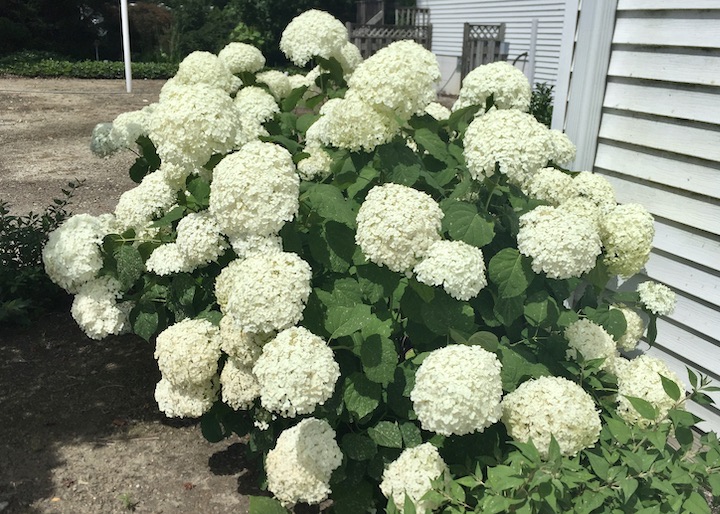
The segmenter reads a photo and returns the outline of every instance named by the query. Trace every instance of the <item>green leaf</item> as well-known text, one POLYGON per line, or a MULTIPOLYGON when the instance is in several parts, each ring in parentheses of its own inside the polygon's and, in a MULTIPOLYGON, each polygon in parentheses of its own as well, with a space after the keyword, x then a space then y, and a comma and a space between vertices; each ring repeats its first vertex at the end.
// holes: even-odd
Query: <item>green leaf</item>
POLYGON ((638 397, 629 396, 625 396, 640 416, 646 419, 654 421, 658 415, 657 408, 650 403, 646 400, 638 397))
POLYGON ((194 278, 190 275, 186 273, 182 273, 173 277, 170 288, 167 305, 169 309, 173 312, 177 320, 194 317, 196 313, 193 305, 197 286, 194 278))
POLYGON ((294 110, 296 106, 299 101, 303 96, 307 90, 309 86, 302 86, 292 90, 288 96, 282 100, 281 105, 283 112, 290 112, 294 110))
POLYGON ((554 298, 549 295, 546 291, 541 291, 528 298, 523 311, 525 318, 531 326, 539 327, 543 327, 555 324, 559 316, 559 309, 554 298))
POLYGON ((500 323, 506 327, 510 326, 519 318, 523 315, 524 305, 526 298, 524 294, 523 294, 509 298, 497 298, 493 307, 493 314, 500 323))
POLYGON ((123 245, 116 249, 114 255, 117 265, 117 278, 121 285, 122 290, 126 291, 130 289, 133 285, 142 275, 145 268, 143 260, 137 248, 131 245, 123 245))
POLYGON ((306 113, 299 116, 296 125, 298 132, 304 133, 319 119, 320 115, 313 113, 306 113))
POLYGON ((363 336, 363 340, 360 353, 363 369, 368 379, 386 385, 390 383, 393 379, 398 360, 398 355, 392 340, 379 334, 372 334, 367 336, 363 336))
POLYGON ((467 303, 456 300, 443 292, 438 292, 431 301, 422 305, 421 310, 425 324, 433 333, 441 335, 449 335, 452 329, 468 333, 473 332, 475 328, 474 319, 474 312, 471 306, 467 303))
POLYGON ((660 374, 661 379, 663 388, 668 396, 674 401, 678 401, 682 394, 680 389, 676 382, 660 374))
POLYGON ((152 227, 159 227, 170 226, 174 222, 180 220, 185 215, 187 208, 183 206, 178 205, 169 211, 163 216, 151 224, 152 227))
POLYGON ((347 433, 342 439, 340 445, 344 454, 350 459, 361 461, 367 461, 372 459, 377 453, 377 444, 371 439, 364 435, 352 433, 347 433))
POLYGON ((704 497, 694 490, 683 503, 682 506, 684 512, 691 514, 710 514, 711 512, 710 508, 707 502, 704 497))
POLYGON ((501 374, 503 389, 509 392, 515 390, 520 383, 527 377, 536 378, 543 376, 553 376, 545 365, 538 363, 536 358, 529 350, 525 349, 518 345, 517 347, 500 346, 500 352, 502 365, 501 374))
POLYGON ((474 118, 476 113, 483 107, 479 105, 472 105, 452 112, 447 122, 448 124, 448 128, 452 131, 463 132, 474 118))
POLYGON ((637 480, 629 477, 625 479, 620 481, 620 484, 626 503, 630 501, 633 497, 639 485, 637 480))
POLYGON ((427 128, 420 128, 415 131, 413 138, 417 144, 435 158, 446 163, 449 160, 450 156, 448 152, 448 145, 439 137, 437 133, 427 128))
POLYGON ((525 483, 525 478, 518 476, 516 470, 509 466, 502 465, 487 468, 487 486, 496 491, 504 491, 521 486, 525 483))
POLYGON ((312 211, 316 213, 324 219, 336 221, 344 224, 351 228, 355 228, 355 220, 356 216, 349 202, 345 199, 340 190, 336 186, 329 184, 316 183, 311 185, 308 189, 301 197, 301 201, 312 211))
POLYGON ((159 313, 155 304, 151 302, 139 302, 130 313, 130 320, 134 333, 148 342, 158 329, 160 318, 159 313))
POLYGON ((194 202, 196 206, 203 210, 209 206, 210 184, 204 179, 200 177, 195 177, 187 183, 187 191, 189 194, 188 198, 194 202))
POLYGON ((499 341, 497 336, 490 332, 484 331, 480 331, 475 333, 470 336, 465 344, 472 346, 474 345, 478 345, 490 352, 495 353, 498 349, 499 345, 499 341))
POLYGON ((263 496, 249 496, 249 514, 288 514, 288 512, 277 499, 263 496))
POLYGON ((404 422, 400 424, 400 429, 405 448, 409 448, 414 447, 422 444, 422 437, 420 429, 414 424, 410 422, 404 422))
POLYGON ((627 325, 625 317, 619 309, 609 309, 607 308, 597 309, 585 308, 584 312, 589 320, 601 326, 617 341, 624 335, 627 329, 627 325))
POLYGON ((442 221, 443 230, 447 232, 453 240, 460 240, 479 248, 489 244, 493 239, 495 235, 494 228, 494 222, 482 216, 474 205, 468 203, 455 200, 448 200, 441 203, 441 206, 445 214, 442 221))
POLYGON ((379 446, 394 448, 402 448, 403 446, 402 434, 398 425, 396 422, 384 421, 380 421, 374 426, 368 428, 368 436, 379 446))
POLYGON ((377 408, 380 402, 381 396, 381 385, 371 381, 361 373, 356 372, 349 376, 345 381, 345 389, 343 393, 343 399, 347 409, 354 417, 357 420, 363 419, 377 408))
POLYGON ((405 495, 403 509, 403 514, 416 514, 416 509, 415 504, 410 496, 406 493, 405 495))
POLYGON ((389 174, 390 181, 399 184, 411 187, 416 184, 420 176, 422 168, 419 164, 406 165, 404 164, 397 164, 389 174))
POLYGON ((337 338, 350 335, 357 331, 361 330, 364 326, 377 318, 371 312, 370 306, 362 304, 351 307, 337 305, 328 308, 325 327, 330 335, 330 339, 337 339, 337 338))
POLYGON ((632 435, 631 429, 626 423, 615 418, 609 418, 605 418, 605 420, 607 427, 614 439, 615 439, 621 444, 626 444, 631 439, 632 435))
POLYGON ((334 280, 331 291, 327 291, 323 289, 315 288, 315 293, 320 300, 326 307, 341 306, 351 307, 362 303, 362 291, 358 282, 351 277, 334 280))
POLYGON ((375 303, 385 298, 389 298, 397 288, 400 282, 401 276, 385 267, 380 267, 372 263, 367 263, 369 264, 357 266, 356 271, 360 287, 368 302, 375 303))
POLYGON ((604 481, 608 481, 608 472, 610 465, 606 459, 602 457, 590 452, 585 453, 589 461, 592 469, 595 474, 604 481))
POLYGON ((524 293, 527 289, 534 276, 528 260, 520 254, 518 250, 513 248, 505 248, 496 254, 489 262, 489 276, 491 281, 497 285, 501 298, 511 298, 524 293))
POLYGON ((356 483, 350 480, 346 480, 332 485, 331 498, 333 502, 332 509, 336 514, 354 514, 373 511, 374 507, 373 495, 374 489, 372 484, 365 480, 356 483))

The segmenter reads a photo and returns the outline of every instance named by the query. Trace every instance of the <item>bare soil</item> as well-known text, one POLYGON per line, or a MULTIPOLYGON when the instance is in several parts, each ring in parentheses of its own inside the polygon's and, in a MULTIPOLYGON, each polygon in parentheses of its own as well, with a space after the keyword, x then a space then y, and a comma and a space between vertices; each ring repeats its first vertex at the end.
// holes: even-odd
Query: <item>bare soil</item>
MULTIPOLYGON (((204 440, 196 421, 168 420, 158 410, 152 394, 159 375, 151 344, 130 335, 109 338, 99 342, 88 339, 70 318, 68 303, 28 328, 0 327, 0 513, 61 513, 86 514, 136 512, 159 513, 247 513, 247 494, 258 494, 257 478, 245 459, 245 445, 237 438, 213 445, 204 440)), ((132 94, 126 93, 124 80, 56 80, 0 78, 0 200, 8 200, 14 212, 42 211, 71 179, 85 179, 85 184, 78 191, 70 211, 97 214, 112 211, 121 193, 134 185, 126 174, 135 157, 129 152, 104 159, 94 157, 89 150, 90 133, 97 122, 112 121, 116 115, 156 101, 162 81, 134 81, 132 94)))

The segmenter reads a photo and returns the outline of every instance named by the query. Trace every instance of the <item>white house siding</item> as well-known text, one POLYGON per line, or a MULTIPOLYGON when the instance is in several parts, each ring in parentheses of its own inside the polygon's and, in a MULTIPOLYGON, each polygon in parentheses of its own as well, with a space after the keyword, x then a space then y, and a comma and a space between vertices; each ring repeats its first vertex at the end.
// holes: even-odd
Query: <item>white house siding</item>
MULTIPOLYGON (((506 23, 505 39, 510 45, 509 62, 530 49, 532 18, 538 18, 538 34, 536 48, 534 82, 546 82, 554 85, 557 76, 566 0, 484 0, 466 1, 444 0, 418 0, 417 6, 430 9, 430 21, 433 27, 432 49, 440 61, 445 93, 456 94, 459 90, 459 60, 462 54, 463 27, 465 22, 477 24, 487 24, 506 23)), ((521 69, 523 65, 520 60, 516 65, 521 69)))
MULTIPOLYGON (((592 147, 581 149, 585 153, 592 152, 593 169, 605 175, 615 185, 618 202, 641 203, 656 217, 655 249, 646 268, 646 276, 674 288, 679 298, 674 314, 659 321, 657 343, 646 351, 662 358, 683 378, 687 377, 686 366, 709 376, 720 385, 720 29, 720 0, 618 0, 606 80, 602 102, 598 135, 592 147)), ((701 428, 720 431, 720 409, 693 405, 689 409, 708 421, 701 428)), ((584 100, 571 96, 568 101, 568 117, 584 100)), ((710 394, 720 405, 720 393, 710 394)), ((583 34, 578 30, 578 47, 583 34)))

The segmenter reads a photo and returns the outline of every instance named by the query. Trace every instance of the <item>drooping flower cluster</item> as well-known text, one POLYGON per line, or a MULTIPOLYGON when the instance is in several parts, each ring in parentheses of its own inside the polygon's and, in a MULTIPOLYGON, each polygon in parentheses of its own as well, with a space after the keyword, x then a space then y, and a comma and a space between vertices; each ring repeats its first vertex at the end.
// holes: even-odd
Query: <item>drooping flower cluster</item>
POLYGON ((429 248, 427 254, 414 268, 417 280, 428 285, 442 286, 448 294, 459 300, 468 300, 476 296, 482 288, 487 285, 483 255, 480 249, 460 241, 436 241, 429 248))
POLYGON ((592 398, 581 386, 562 377, 550 377, 546 376, 524 382, 514 391, 505 396, 502 403, 502 420, 513 439, 524 442, 531 440, 542 456, 547 459, 552 436, 557 442, 562 455, 571 456, 583 449, 594 446, 598 439, 601 429, 601 423, 597 408, 592 398))
POLYGON ((663 284, 651 281, 647 281, 638 285, 637 290, 640 296, 641 303, 650 311, 659 316, 668 316, 674 311, 676 300, 676 295, 671 289, 663 284))
POLYGON ((427 194, 403 185, 389 183, 370 190, 357 215, 357 224, 356 241, 360 246, 365 256, 375 264, 387 266, 391 271, 402 272, 409 271, 425 256, 433 243, 440 240, 440 230, 443 213, 438 204, 427 194))
POLYGON ((478 346, 451 345, 433 351, 422 363, 416 372, 416 381, 410 396, 416 413, 423 429, 446 435, 462 435, 474 432, 480 432, 500 419, 502 388, 500 372, 501 364, 495 355, 478 346))
POLYGON ((432 511, 440 505, 435 501, 422 498, 432 487, 431 482, 444 474, 448 468, 439 453, 437 448, 430 443, 424 443, 417 446, 405 449, 396 460, 390 463, 383 472, 380 488, 385 497, 392 500, 400 512, 404 512, 405 500, 408 496, 413 503, 418 514, 422 514, 432 511))
POLYGON ((305 12, 294 18, 283 31, 280 42, 280 50, 293 62, 299 66, 303 66, 314 57, 321 57, 327 59, 339 53, 348 41, 348 35, 346 27, 338 20, 331 15, 323 11, 313 9, 305 12))
POLYGON ((265 468, 267 475, 268 488, 285 507, 300 502, 318 504, 327 498, 331 491, 329 483, 332 472, 342 463, 342 453, 335 439, 335 433, 326 420, 312 418, 306 418, 296 425, 282 432, 278 438, 275 447, 268 453, 265 463, 265 468))
POLYGON ((116 335, 126 331, 129 322, 128 315, 134 304, 130 302, 117 302, 121 298, 120 289, 120 283, 112 277, 104 276, 83 283, 73 301, 71 312, 72 316, 88 337, 99 340, 111 335, 116 335))
POLYGON ((255 47, 251 45, 239 42, 232 42, 227 45, 218 53, 218 57, 231 73, 236 74, 246 72, 253 73, 258 71, 264 67, 266 61, 261 51, 255 47))
POLYGON ((581 319, 571 324, 565 331, 564 336, 568 340, 569 346, 566 355, 568 359, 578 360, 578 352, 586 360, 605 359, 599 368, 604 369, 611 365, 611 361, 615 358, 616 348, 616 344, 612 337, 607 333, 603 327, 587 319, 581 319))
POLYGON ((480 66, 472 70, 463 80, 461 89, 457 100, 453 106, 453 112, 472 105, 485 106, 487 99, 492 96, 493 104, 499 109, 515 109, 525 112, 529 109, 531 94, 530 84, 521 70, 504 61, 499 61, 480 66))

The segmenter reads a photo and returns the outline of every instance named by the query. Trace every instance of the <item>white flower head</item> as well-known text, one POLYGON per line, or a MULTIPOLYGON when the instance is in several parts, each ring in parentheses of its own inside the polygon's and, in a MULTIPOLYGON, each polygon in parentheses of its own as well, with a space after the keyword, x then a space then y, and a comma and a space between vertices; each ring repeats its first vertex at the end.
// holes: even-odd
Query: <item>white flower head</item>
POLYGON ((297 168, 300 176, 303 180, 312 180, 316 178, 322 179, 330 175, 330 168, 332 164, 332 159, 329 154, 325 151, 322 145, 310 141, 304 150, 310 156, 298 162, 297 168))
POLYGON ((148 271, 159 276, 165 276, 180 273, 193 271, 197 266, 189 261, 181 251, 176 243, 166 243, 154 249, 144 265, 148 271))
POLYGON ((260 394, 260 388, 256 378, 251 368, 238 362, 235 358, 230 357, 226 362, 220 375, 221 395, 222 401, 231 407, 235 410, 245 410, 249 409, 260 394))
POLYGON ((165 180, 162 172, 156 171, 145 176, 139 185, 123 193, 116 206, 115 213, 117 224, 124 229, 132 228, 139 232, 143 229, 154 219, 160 216, 178 201, 176 191, 165 180))
POLYGON ((179 63, 178 70, 174 78, 175 82, 180 85, 194 85, 201 84, 221 89, 227 93, 235 93, 242 83, 240 79, 234 76, 226 66, 223 60, 211 53, 203 51, 194 51, 187 56, 179 63))
POLYGON ((347 30, 343 23, 328 13, 320 10, 311 9, 294 18, 283 31, 280 42, 280 50, 294 63, 299 66, 303 66, 313 58, 317 56, 327 59, 341 51, 342 47, 348 42, 348 35, 347 30))
POLYGON ((117 302, 120 297, 120 283, 112 277, 104 276, 92 280, 83 284, 74 299, 71 309, 72 316, 88 337, 99 340, 111 335, 117 335, 127 330, 129 325, 129 313, 133 306, 132 302, 117 302))
POLYGON ((217 372, 220 355, 220 344, 217 327, 207 320, 187 318, 172 325, 159 334, 156 341, 155 357, 163 377, 176 386, 200 385, 208 382, 217 372))
POLYGON ((557 164, 564 165, 575 159, 576 153, 576 147, 565 133, 554 129, 549 131, 551 149, 550 160, 557 164))
POLYGON ((356 45, 348 41, 333 55, 339 62, 343 70, 345 79, 347 81, 359 64, 363 62, 363 58, 359 49, 356 45))
POLYGON ((216 261, 224 253, 228 246, 222 235, 218 224, 208 211, 196 213, 189 213, 178 222, 177 229, 177 236, 176 243, 178 251, 184 258, 187 263, 196 266, 201 266, 216 261))
POLYGON ((432 102, 425 107, 425 112, 437 120, 447 120, 451 113, 450 109, 441 104, 437 102, 432 102))
POLYGON ((373 187, 368 193, 358 212, 356 239, 366 257, 375 264, 387 266, 391 271, 402 272, 410 271, 427 254, 429 249, 434 242, 440 240, 440 232, 443 213, 438 204, 427 194, 409 187, 392 183, 373 187))
POLYGON ((277 70, 269 70, 258 74, 257 73, 256 78, 258 82, 266 84, 277 101, 280 100, 288 96, 292 90, 292 87, 286 74, 277 70))
POLYGON ((410 395, 414 409, 423 428, 443 435, 462 435, 481 431, 499 420, 501 413, 502 382, 500 374, 501 364, 495 355, 478 346, 451 345, 431 352, 425 359, 417 370, 415 384, 410 395))
POLYGON ((586 171, 582 171, 573 178, 573 189, 576 196, 587 198, 591 200, 599 207, 604 210, 614 207, 616 203, 614 188, 606 178, 597 173, 586 171))
POLYGON ((639 314, 635 311, 623 305, 613 306, 610 308, 618 310, 622 313, 626 321, 626 331, 617 342, 618 348, 625 351, 631 351, 635 349, 645 330, 645 325, 639 314))
POLYGON ((262 352, 262 348, 270 337, 275 335, 255 334, 241 330, 238 326, 239 324, 230 316, 224 316, 220 322, 219 326, 220 348, 238 364, 247 367, 252 367, 262 352))
POLYGON ((160 411, 169 417, 192 418, 199 418, 210 409, 216 400, 219 387, 215 376, 210 380, 199 384, 175 385, 163 377, 156 386, 155 397, 160 411))
POLYGON ((520 217, 520 229, 517 237, 518 249, 522 254, 532 258, 532 268, 535 273, 544 272, 549 278, 562 279, 581 276, 595 267, 597 257, 601 252, 601 243, 597 228, 592 220, 573 212, 549 206, 539 206, 520 217))
POLYGON ((464 301, 474 297, 487 285, 486 271, 482 250, 461 241, 445 241, 441 240, 433 243, 428 250, 427 256, 414 267, 414 271, 419 282, 435 286, 441 286, 454 298, 464 301))
POLYGON ((523 72, 504 60, 491 63, 479 66, 471 71, 463 80, 461 89, 457 100, 453 106, 453 111, 473 105, 480 105, 484 109, 488 98, 492 95, 494 105, 499 109, 515 109, 525 112, 529 109, 531 94, 531 87, 523 72))
POLYGON ((267 254, 254 253, 243 260, 234 260, 217 276, 215 291, 218 303, 224 314, 234 318, 240 329, 253 333, 266 333, 287 328, 294 325, 302 319, 302 313, 311 290, 310 281, 312 276, 310 266, 295 253, 274 252, 267 254))
POLYGON ((342 463, 342 453, 335 439, 335 432, 324 419, 306 418, 296 425, 282 432, 278 438, 275 447, 268 453, 265 463, 265 469, 267 474, 268 488, 281 503, 287 507, 299 502, 318 504, 327 498, 331 491, 329 483, 332 472, 342 463))
POLYGON ((285 417, 294 417, 298 415, 312 413, 318 405, 322 405, 332 396, 336 382, 340 375, 339 366, 334 359, 333 352, 324 340, 302 327, 291 327, 281 332, 263 347, 262 353, 252 368, 260 386, 260 396, 263 407, 271 412, 275 412, 285 417))
POLYGON ((217 55, 220 60, 231 73, 236 74, 244 72, 248 72, 253 73, 258 71, 264 66, 266 61, 261 51, 257 48, 251 45, 239 42, 231 42, 222 49, 217 55))
POLYGON ((577 360, 579 352, 585 360, 591 360, 603 358, 605 361, 601 365, 600 369, 607 369, 615 357, 616 349, 616 344, 612 337, 607 333, 603 327, 587 319, 580 319, 567 327, 564 334, 569 343, 569 347, 566 354, 566 358, 570 359, 577 360))
POLYGON ((639 293, 641 302, 645 307, 656 315, 661 316, 669 316, 674 310, 676 302, 676 294, 668 287, 659 283, 651 281, 647 281, 637 285, 637 292, 639 293))
POLYGON ((600 219, 600 233, 604 248, 604 261, 610 273, 619 275, 626 278, 634 275, 642 269, 649 259, 654 233, 654 221, 652 216, 641 204, 624 204, 611 207, 600 219))
POLYGON ((385 497, 392 500, 399 511, 403 513, 406 495, 412 501, 418 514, 430 513, 440 505, 432 500, 422 499, 425 494, 432 489, 432 481, 441 477, 448 468, 435 446, 430 443, 424 443, 414 447, 404 449, 398 458, 387 466, 383 473, 380 488, 385 497))
POLYGON ((262 88, 255 86, 249 86, 240 90, 236 96, 234 101, 240 115, 241 121, 241 129, 237 131, 236 146, 240 147, 249 142, 257 139, 261 136, 266 136, 268 133, 263 124, 273 118, 275 114, 281 111, 273 95, 262 88))
POLYGON ((557 206, 575 196, 573 188, 573 180, 571 176, 553 167, 548 167, 539 169, 523 186, 523 191, 532 198, 545 201, 551 205, 557 206))
POLYGON ((120 148, 135 148, 137 139, 141 136, 148 134, 148 117, 154 108, 154 104, 145 107, 139 110, 122 113, 116 117, 112 124, 109 136, 112 140, 115 147, 120 148))
POLYGON ((552 435, 557 440, 562 455, 571 456, 576 454, 582 449, 594 446, 598 439, 601 429, 601 423, 597 408, 592 397, 577 384, 561 377, 541 377, 523 383, 514 391, 506 395, 502 403, 503 414, 502 420, 513 439, 524 442, 531 440, 542 456, 547 459, 552 435))

